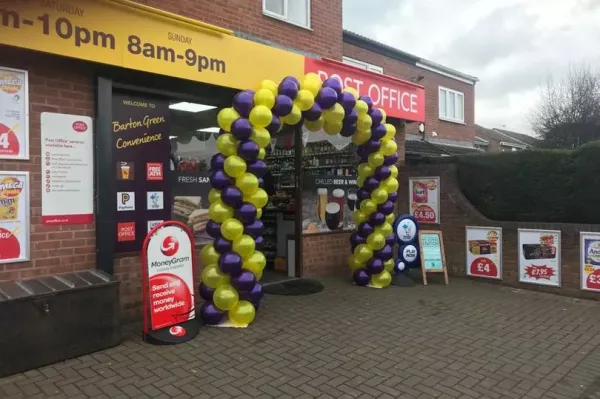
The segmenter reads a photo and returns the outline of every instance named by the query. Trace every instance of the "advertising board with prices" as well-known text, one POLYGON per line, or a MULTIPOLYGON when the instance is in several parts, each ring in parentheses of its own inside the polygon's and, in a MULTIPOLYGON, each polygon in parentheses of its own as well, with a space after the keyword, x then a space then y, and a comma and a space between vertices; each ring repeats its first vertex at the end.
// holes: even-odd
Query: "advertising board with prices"
MULTIPOLYGON (((28 71, 0 67, 0 159, 29 159, 29 110, 28 87, 28 71)), ((0 26, 2 21, 2 16, 0 12, 0 26)), ((2 34, 2 29, 0 28, 0 37, 2 34)))
POLYGON ((414 218, 419 223, 440 224, 440 177, 411 177, 409 180, 409 201, 410 213, 414 218))
POLYGON ((580 263, 581 289, 587 291, 600 292, 600 233, 596 232, 580 232, 580 263))
POLYGON ((557 230, 540 230, 518 229, 519 278, 519 282, 550 286, 560 287, 561 283, 561 232, 557 230))
POLYGON ((30 208, 29 172, 5 171, 0 171, 0 264, 5 263, 13 263, 27 261, 30 259, 30 208))
POLYGON ((469 276, 496 279, 502 279, 502 229, 494 227, 478 227, 466 226, 465 230, 466 238, 466 274, 469 276))

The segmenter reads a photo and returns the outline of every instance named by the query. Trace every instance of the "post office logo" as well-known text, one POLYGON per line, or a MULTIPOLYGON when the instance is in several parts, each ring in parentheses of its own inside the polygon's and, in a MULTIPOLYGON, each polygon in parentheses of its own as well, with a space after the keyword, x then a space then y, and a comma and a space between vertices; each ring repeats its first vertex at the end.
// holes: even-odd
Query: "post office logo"
POLYGON ((136 237, 135 232, 135 222, 118 222, 117 225, 117 241, 122 242, 135 241, 136 237))
POLYGON ((147 176, 147 180, 150 181, 162 181, 164 177, 163 168, 163 164, 158 162, 149 162, 146 164, 147 176))
POLYGON ((131 211, 135 210, 135 192, 117 192, 117 211, 131 211))

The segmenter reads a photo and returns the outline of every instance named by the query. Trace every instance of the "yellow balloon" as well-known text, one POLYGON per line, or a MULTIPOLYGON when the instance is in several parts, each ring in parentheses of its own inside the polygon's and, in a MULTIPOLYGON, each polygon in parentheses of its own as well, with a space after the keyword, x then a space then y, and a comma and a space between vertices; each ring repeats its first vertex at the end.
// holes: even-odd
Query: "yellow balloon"
POLYGON ((325 122, 323 129, 328 135, 335 135, 339 134, 342 128, 342 122, 338 122, 334 123, 325 122))
POLYGON ((259 219, 261 219, 262 215, 262 209, 258 208, 257 210, 257 214, 256 218, 259 219))
MULTIPOLYGON (((252 254, 255 250, 255 240, 250 236, 244 234, 233 240, 233 251, 239 254, 242 258, 246 258, 252 254)), ((243 231, 243 225, 242 228, 243 231)), ((234 220, 236 219, 231 219, 234 220)))
POLYGON ((393 125, 385 123, 384 125, 386 129, 386 135, 381 139, 384 141, 390 140, 395 138, 396 134, 396 129, 393 125))
POLYGON ((230 133, 226 133, 220 135, 217 140, 216 144, 217 150, 221 153, 226 156, 236 155, 237 153, 238 140, 230 133))
POLYGON ((368 156, 368 161, 371 166, 375 168, 376 168, 383 165, 385 159, 384 158, 383 153, 382 155, 379 151, 374 153, 373 153, 368 156))
POLYGON ((254 305, 250 302, 244 300, 240 300, 228 313, 228 318, 231 323, 236 326, 246 326, 250 324, 255 319, 256 311, 254 305))
POLYGON ((390 177, 381 182, 380 186, 385 188, 389 194, 399 191, 398 190, 399 186, 397 179, 390 177))
POLYGON ((209 204, 211 204, 217 202, 221 202, 221 191, 214 188, 212 188, 209 192, 208 199, 209 197, 209 204))
POLYGON ((223 223, 234 216, 234 210, 230 207, 226 205, 221 202, 216 202, 211 204, 209 208, 209 215, 211 219, 218 223, 223 223))
POLYGON ((249 196, 253 194, 258 190, 259 186, 259 182, 257 177, 253 174, 249 173, 246 173, 240 177, 236 179, 235 183, 236 187, 240 189, 244 195, 249 196))
POLYGON ((395 266, 394 261, 393 259, 390 259, 384 262, 384 268, 388 273, 392 273, 394 269, 395 266))
POLYGON ((219 268, 216 264, 210 264, 203 269, 201 276, 201 281, 207 286, 214 289, 229 283, 229 279, 227 275, 221 272, 219 268))
POLYGON ((368 112, 368 105, 365 101, 361 100, 357 100, 354 108, 359 116, 360 115, 366 115, 368 112))
POLYGON ((361 176, 365 178, 370 177, 374 172, 374 168, 367 163, 360 163, 358 167, 358 176, 361 176))
POLYGON ((266 89, 272 92, 273 96, 276 96, 278 93, 278 84, 271 80, 262 80, 256 90, 257 92, 262 89, 266 89))
POLYGON ((352 271, 354 271, 364 266, 364 262, 360 262, 356 259, 354 255, 350 255, 348 258, 348 263, 351 270, 352 271))
POLYGON ((389 236, 393 233, 393 229, 392 224, 385 222, 387 223, 382 224, 382 225, 375 228, 375 232, 377 232, 381 233, 384 237, 388 237, 389 236))
POLYGON ((224 163, 224 170, 227 175, 233 178, 237 178, 243 175, 246 171, 247 166, 245 160, 240 157, 236 155, 232 155, 227 157, 224 163))
POLYGON ((264 160, 266 156, 266 152, 264 148, 260 148, 259 150, 259 154, 258 154, 257 158, 261 160, 264 160))
POLYGON ((315 101, 315 96, 308 90, 299 90, 297 96, 294 101, 294 104, 298 106, 298 108, 302 111, 306 111, 310 109, 311 109, 315 101))
POLYGON ((390 225, 394 223, 395 219, 395 215, 393 213, 386 216, 386 223, 390 224, 390 225))
POLYGON ((341 123, 345 115, 345 112, 343 108, 339 103, 334 103, 336 104, 332 107, 328 109, 323 111, 323 116, 325 120, 325 122, 330 123, 336 123, 340 122, 341 123))
POLYGON ((382 233, 372 232, 367 238, 367 244, 373 251, 380 250, 385 246, 385 237, 382 233))
POLYGON ((354 256, 357 261, 363 263, 368 261, 368 260, 372 258, 373 254, 373 252, 371 248, 370 248, 365 244, 359 244, 354 250, 354 256))
POLYGON ((267 205, 268 201, 268 195, 265 190, 259 188, 256 192, 249 196, 244 196, 244 201, 248 202, 252 204, 258 209, 262 208, 267 205))
POLYGON ((353 218, 355 222, 357 225, 361 223, 366 221, 368 219, 368 215, 366 215, 362 212, 360 210, 357 210, 353 211, 353 218))
POLYGON ((360 209, 366 216, 370 215, 376 211, 377 209, 377 204, 371 200, 367 199, 363 201, 362 201, 360 205, 360 209))
POLYGON ((263 105, 256 105, 250 112, 249 119, 251 123, 255 127, 264 128, 268 126, 272 121, 273 116, 269 108, 263 105))
POLYGON ((363 176, 358 176, 357 181, 357 186, 360 188, 362 188, 364 184, 364 180, 367 179, 363 176))
POLYGON ((387 115, 384 109, 380 108, 379 109, 382 115, 382 119, 381 123, 386 123, 387 115))
POLYGON ((321 117, 315 121, 311 121, 305 120, 304 125, 309 131, 314 132, 318 132, 323 129, 324 125, 324 119, 321 115, 321 117))
POLYGON ((269 145, 271 138, 271 136, 268 130, 264 128, 254 128, 253 127, 252 132, 250 139, 256 143, 260 148, 264 148, 268 145, 269 145))
POLYGON ((347 87, 343 89, 343 92, 347 92, 353 95, 356 101, 357 99, 358 101, 359 96, 358 92, 355 88, 351 87, 347 87))
POLYGON ((307 90, 315 97, 319 94, 318 93, 322 86, 322 82, 319 76, 315 73, 309 73, 304 76, 300 85, 300 89, 307 90))
POLYGON ((227 284, 217 287, 213 295, 213 301, 216 307, 223 311, 227 311, 233 309, 238 303, 239 299, 239 295, 237 291, 234 287, 229 284, 227 284))
POLYGON ((391 175, 390 177, 397 178, 398 174, 398 169, 395 165, 391 165, 390 167, 391 175))
POLYGON ((225 131, 230 132, 232 123, 240 117, 233 107, 223 109, 218 113, 217 120, 219 127, 225 131))
POLYGON ((287 115, 280 118, 281 122, 282 122, 288 125, 295 125, 299 123, 302 117, 302 114, 300 109, 297 104, 293 104, 292 111, 287 115))
POLYGON ((220 257, 219 253, 215 250, 213 245, 212 243, 206 245, 201 249, 200 256, 202 264, 205 265, 216 264, 218 261, 220 257))
POLYGON ((359 115, 357 123, 357 129, 362 130, 362 131, 370 129, 372 125, 372 120, 371 116, 367 114, 362 114, 364 115, 359 115))
POLYGON ((238 220, 234 218, 231 218, 223 222, 220 229, 222 236, 228 240, 233 241, 237 239, 243 235, 244 227, 242 223, 238 220))
POLYGON ((361 145, 367 142, 371 137, 371 132, 372 131, 368 130, 363 131, 357 130, 352 136, 352 142, 356 145, 361 145))
POLYGON ((270 109, 274 107, 275 101, 275 96, 273 92, 267 88, 263 88, 256 91, 254 97, 254 101, 255 105, 261 105, 265 106, 270 109))
POLYGON ((258 251, 255 252, 245 259, 244 259, 242 267, 250 271, 259 279, 259 274, 261 274, 264 269, 266 265, 266 260, 265 255, 258 251))
POLYGON ((371 196, 371 200, 377 205, 385 203, 388 199, 388 192, 384 189, 379 187, 372 191, 371 196))
POLYGON ((381 274, 376 274, 371 276, 371 283, 374 287, 379 288, 384 288, 390 285, 392 278, 391 274, 387 271, 385 270, 380 273, 381 274))
POLYGON ((390 140, 386 141, 382 141, 380 148, 381 153, 385 156, 390 156, 396 153, 398 147, 395 141, 393 140, 390 140))

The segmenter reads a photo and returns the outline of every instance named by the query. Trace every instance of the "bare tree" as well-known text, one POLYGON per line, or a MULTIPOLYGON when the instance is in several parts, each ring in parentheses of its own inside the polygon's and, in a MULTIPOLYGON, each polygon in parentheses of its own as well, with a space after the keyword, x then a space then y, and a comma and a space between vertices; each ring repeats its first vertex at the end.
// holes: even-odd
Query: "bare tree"
POLYGON ((533 130, 548 148, 576 148, 590 141, 600 140, 600 72, 592 69, 588 66, 569 67, 569 72, 565 79, 558 81, 549 78, 545 88, 541 91, 538 103, 531 115, 531 122, 533 130))

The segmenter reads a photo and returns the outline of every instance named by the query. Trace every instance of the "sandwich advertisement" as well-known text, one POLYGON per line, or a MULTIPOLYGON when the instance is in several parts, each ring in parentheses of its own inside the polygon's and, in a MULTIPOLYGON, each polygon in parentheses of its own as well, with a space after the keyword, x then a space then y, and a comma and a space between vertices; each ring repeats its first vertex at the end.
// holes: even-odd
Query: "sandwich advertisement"
POLYGON ((168 187, 167 174, 169 166, 169 105, 168 101, 121 93, 113 93, 113 114, 112 129, 114 170, 110 174, 116 177, 116 188, 114 208, 116 224, 115 241, 115 249, 116 253, 139 251, 148 232, 155 226, 163 221, 171 219, 171 198, 168 187))
POLYGON ((209 171, 192 173, 179 170, 170 174, 171 184, 171 192, 173 196, 173 206, 172 219, 180 222, 189 227, 195 239, 195 246, 200 247, 213 241, 206 231, 206 226, 209 220, 208 210, 209 206, 208 196, 211 188, 209 176, 211 175, 209 171))
POLYGON ((518 229, 519 276, 519 282, 550 286, 560 287, 561 283, 560 267, 561 253, 561 232, 557 230, 540 230, 518 229))

